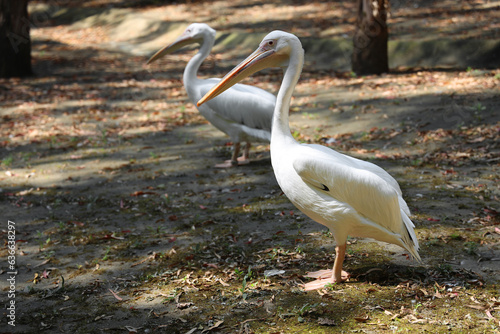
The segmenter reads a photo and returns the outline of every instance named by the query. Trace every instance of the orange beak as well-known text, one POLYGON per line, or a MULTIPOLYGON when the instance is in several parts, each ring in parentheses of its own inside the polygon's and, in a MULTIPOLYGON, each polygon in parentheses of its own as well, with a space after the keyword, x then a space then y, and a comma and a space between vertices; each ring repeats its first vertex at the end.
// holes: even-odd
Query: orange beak
POLYGON ((172 43, 168 45, 161 49, 152 56, 147 62, 148 66, 151 63, 164 56, 178 50, 187 45, 197 43, 201 43, 202 39, 194 38, 184 33, 183 35, 182 35, 172 43))
POLYGON ((224 78, 198 101, 197 106, 199 106, 208 101, 214 98, 245 78, 265 68, 278 66, 281 57, 276 54, 274 50, 266 50, 260 47, 255 51, 232 70, 224 76, 224 78))

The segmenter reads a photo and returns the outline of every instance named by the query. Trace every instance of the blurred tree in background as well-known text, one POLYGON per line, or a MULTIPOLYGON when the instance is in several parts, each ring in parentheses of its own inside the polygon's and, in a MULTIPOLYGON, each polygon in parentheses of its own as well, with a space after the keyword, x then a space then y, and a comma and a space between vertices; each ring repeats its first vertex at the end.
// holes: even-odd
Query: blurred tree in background
POLYGON ((388 30, 386 21, 387 19, 387 0, 358 0, 356 28, 353 40, 352 71, 359 75, 370 74, 380 74, 388 71, 388 30))
POLYGON ((27 8, 28 0, 0 0, 0 77, 4 78, 28 76, 32 74, 31 59, 30 25, 27 8))

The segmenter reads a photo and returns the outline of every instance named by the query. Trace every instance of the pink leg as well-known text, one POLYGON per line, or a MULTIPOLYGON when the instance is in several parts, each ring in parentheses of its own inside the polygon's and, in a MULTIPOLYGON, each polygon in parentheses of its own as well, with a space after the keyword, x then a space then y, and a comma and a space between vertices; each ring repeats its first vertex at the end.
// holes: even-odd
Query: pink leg
POLYGON ((315 272, 308 273, 305 277, 316 278, 316 280, 305 284, 303 287, 305 291, 309 291, 323 288, 326 284, 340 283, 345 280, 349 278, 349 274, 341 269, 344 261, 346 248, 346 244, 336 247, 336 256, 333 268, 332 270, 322 270, 315 272))
POLYGON ((227 160, 223 163, 215 165, 216 168, 229 168, 241 165, 245 165, 250 163, 249 156, 249 151, 251 146, 251 142, 246 142, 246 145, 242 156, 238 158, 238 156, 240 149, 240 143, 235 143, 231 160, 227 160))
POLYGON ((246 144, 243 155, 241 157, 237 158, 238 164, 239 165, 244 165, 249 163, 250 162, 249 157, 249 152, 251 145, 251 143, 250 142, 246 142, 246 144))
POLYGON ((344 245, 336 246, 336 258, 334 264, 333 270, 334 278, 334 282, 339 282, 339 283, 343 281, 342 276, 342 268, 345 257, 346 249, 346 244, 342 244, 344 245))
POLYGON ((230 168, 236 166, 238 166, 239 163, 237 157, 239 153, 240 149, 240 143, 238 142, 233 145, 233 151, 232 155, 231 160, 226 160, 224 163, 218 164, 215 165, 215 168, 230 168))

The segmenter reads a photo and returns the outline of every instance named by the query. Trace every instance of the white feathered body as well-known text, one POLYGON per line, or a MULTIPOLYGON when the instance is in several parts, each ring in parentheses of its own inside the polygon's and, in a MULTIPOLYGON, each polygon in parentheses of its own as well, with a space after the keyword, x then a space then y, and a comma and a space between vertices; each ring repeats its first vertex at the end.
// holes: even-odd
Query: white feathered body
MULTIPOLYGON (((272 118, 276 99, 274 95, 256 87, 241 84, 237 84, 229 89, 226 93, 199 107, 199 112, 218 129, 227 134, 236 145, 242 142, 263 141, 270 142, 272 118)), ((211 51, 215 41, 216 31, 204 23, 192 23, 186 29, 174 42, 166 46, 153 55, 147 63, 152 62, 187 45, 195 43, 200 45, 198 52, 188 61, 183 74, 183 84, 192 103, 196 106, 198 101, 215 85, 221 81, 215 78, 203 79, 198 78, 198 70, 211 51)))
MULTIPOLYGON (((227 91, 216 98, 206 103, 198 108, 199 112, 213 125, 221 131, 225 133, 235 142, 270 142, 271 130, 271 121, 276 99, 274 95, 256 87, 240 84, 236 84, 227 91)), ((185 85, 190 101, 195 104, 202 97, 214 86, 221 80, 211 77, 210 79, 198 79, 196 84, 185 85)))
POLYGON ((407 205, 401 195, 401 191, 397 181, 384 170, 374 164, 345 155, 323 146, 300 144, 290 138, 282 142, 271 141, 271 159, 276 178, 282 190, 294 205, 310 218, 330 229, 338 244, 344 244, 348 236, 367 237, 401 246, 409 252, 414 258, 419 259, 417 238, 413 230, 414 225, 409 218, 410 213, 407 205))

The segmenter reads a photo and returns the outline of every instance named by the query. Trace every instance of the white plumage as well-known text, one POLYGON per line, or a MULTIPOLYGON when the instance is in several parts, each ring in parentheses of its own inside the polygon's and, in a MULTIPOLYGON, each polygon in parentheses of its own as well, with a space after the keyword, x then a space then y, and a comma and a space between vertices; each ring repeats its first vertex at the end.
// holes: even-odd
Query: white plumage
POLYGON ((300 144, 291 136, 288 119, 291 96, 301 73, 304 59, 304 52, 298 37, 281 31, 274 31, 266 36, 257 50, 223 78, 198 104, 199 105, 216 96, 232 85, 246 77, 264 68, 278 66, 284 68, 284 78, 278 94, 273 119, 271 142, 271 162, 278 182, 282 190, 295 206, 312 219, 328 227, 336 240, 336 257, 333 270, 309 273, 309 277, 318 279, 304 285, 306 290, 321 288, 328 283, 339 282, 346 278, 347 274, 341 270, 345 254, 347 236, 368 237, 400 246, 405 249, 416 259, 420 261, 417 238, 414 231, 414 226, 409 217, 410 213, 397 181, 384 170, 374 164, 339 153, 329 148, 319 145, 300 144))
MULTIPOLYGON (((232 158, 224 163, 216 165, 216 167, 229 167, 240 164, 245 164, 249 162, 248 157, 250 142, 270 142, 271 121, 276 99, 274 95, 256 87, 239 84, 231 88, 229 92, 198 108, 199 112, 214 126, 228 135, 233 142, 234 146, 232 158), (240 142, 246 142, 246 146, 242 157, 238 158, 240 142)), ((188 62, 183 75, 183 82, 190 101, 194 104, 220 80, 215 78, 201 79, 196 76, 201 64, 209 54, 214 44, 216 31, 204 23, 193 23, 187 27, 184 32, 177 40, 161 49, 149 59, 148 64, 189 44, 200 43, 200 48, 197 54, 188 62)))

